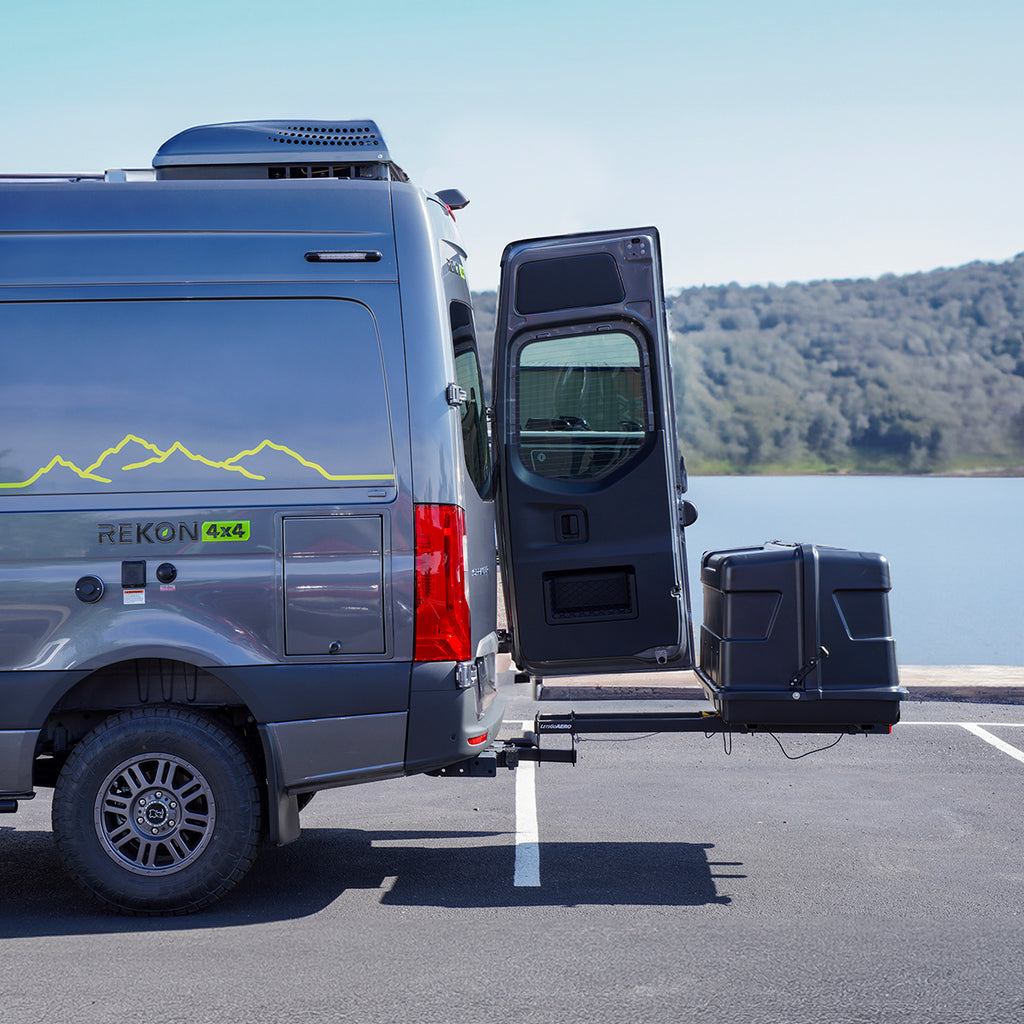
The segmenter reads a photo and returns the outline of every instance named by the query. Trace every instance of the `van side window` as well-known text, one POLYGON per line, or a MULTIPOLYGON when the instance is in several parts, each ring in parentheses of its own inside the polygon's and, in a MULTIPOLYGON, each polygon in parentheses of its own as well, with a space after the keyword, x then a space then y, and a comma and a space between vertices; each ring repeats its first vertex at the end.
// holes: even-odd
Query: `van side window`
POLYGON ((380 340, 372 314, 362 303, 346 299, 298 297, 65 301, 42 303, 0 302, 0 438, 0 496, 195 491, 247 491, 286 488, 394 487, 395 461, 380 340), (269 358, 281 349, 281 338, 288 338, 287 358, 269 358), (283 394, 302 396, 301 406, 280 400, 283 394), (358 433, 358 446, 345 441, 358 433))
POLYGON ((531 341, 520 348, 516 370, 518 448, 524 465, 538 475, 557 480, 586 481, 601 479, 628 460, 643 444, 647 430, 648 411, 646 377, 640 347, 633 337, 620 331, 531 341))
POLYGON ((491 469, 483 388, 470 307, 463 302, 451 301, 449 309, 454 348, 457 383, 466 392, 467 398, 461 409, 461 420, 464 450, 467 470, 478 492, 482 496, 488 491, 491 469))

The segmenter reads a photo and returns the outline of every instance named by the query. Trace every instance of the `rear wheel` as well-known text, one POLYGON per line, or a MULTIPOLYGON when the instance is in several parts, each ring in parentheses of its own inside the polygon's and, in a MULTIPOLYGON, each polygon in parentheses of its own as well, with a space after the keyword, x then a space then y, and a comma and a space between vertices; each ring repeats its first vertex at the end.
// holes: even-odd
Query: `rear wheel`
POLYGON ((70 874, 96 897, 121 912, 137 914, 178 914, 196 911, 214 902, 236 885, 254 861, 260 834, 261 812, 260 793, 251 761, 233 733, 212 717, 174 706, 126 711, 110 717, 77 744, 58 778, 53 801, 53 829, 60 854, 70 874))

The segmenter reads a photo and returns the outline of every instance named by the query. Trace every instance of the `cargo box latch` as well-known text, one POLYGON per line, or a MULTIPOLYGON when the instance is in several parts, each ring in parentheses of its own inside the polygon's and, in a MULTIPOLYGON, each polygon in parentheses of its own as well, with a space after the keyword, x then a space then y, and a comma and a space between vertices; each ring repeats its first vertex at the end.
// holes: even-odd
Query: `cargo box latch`
POLYGON ((829 650, 823 645, 818 648, 816 657, 810 659, 805 665, 801 667, 789 681, 789 685, 791 689, 803 688, 804 682, 807 676, 816 669, 821 662, 829 657, 829 650))

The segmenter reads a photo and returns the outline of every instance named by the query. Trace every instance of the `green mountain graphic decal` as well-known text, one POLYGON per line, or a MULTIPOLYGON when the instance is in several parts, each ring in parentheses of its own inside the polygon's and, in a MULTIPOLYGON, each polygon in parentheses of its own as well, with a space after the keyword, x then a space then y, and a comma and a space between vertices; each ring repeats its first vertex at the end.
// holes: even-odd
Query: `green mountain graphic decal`
POLYGON ((287 446, 265 439, 253 448, 243 450, 227 459, 218 461, 193 452, 177 441, 165 449, 133 434, 128 434, 115 446, 107 449, 91 464, 84 469, 57 454, 27 480, 15 482, 0 482, 0 488, 13 489, 27 488, 59 466, 70 470, 82 479, 109 484, 114 482, 113 477, 100 474, 112 472, 103 465, 132 442, 153 453, 152 457, 121 466, 120 471, 129 472, 164 462, 174 454, 178 453, 195 462, 230 473, 238 473, 252 480, 262 481, 266 479, 241 465, 242 461, 267 449, 282 453, 319 474, 328 481, 394 481, 394 473, 366 474, 332 474, 319 464, 309 460, 287 446))

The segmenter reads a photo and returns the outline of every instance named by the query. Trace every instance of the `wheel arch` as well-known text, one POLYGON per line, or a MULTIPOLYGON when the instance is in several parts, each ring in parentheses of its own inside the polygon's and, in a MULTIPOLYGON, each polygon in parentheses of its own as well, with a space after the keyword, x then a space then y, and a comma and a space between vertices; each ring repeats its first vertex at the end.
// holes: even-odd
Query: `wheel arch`
POLYGON ((180 659, 147 657, 122 660, 99 667, 77 680, 57 697, 43 719, 36 748, 36 784, 50 785, 67 756, 77 743, 110 715, 136 708, 178 706, 215 714, 248 738, 254 755, 262 766, 264 751, 258 739, 249 702, 213 668, 205 668, 180 659), (48 755, 53 764, 46 764, 48 755))
POLYGON ((160 706, 189 708, 218 717, 239 736, 263 781, 265 804, 264 830, 272 843, 282 845, 296 840, 300 834, 297 797, 284 793, 275 749, 264 728, 258 726, 256 701, 234 684, 236 676, 218 667, 201 667, 186 661, 170 658, 136 658, 110 663, 79 679, 56 700, 39 730, 31 773, 33 785, 53 787, 62 768, 77 743, 111 716, 124 711, 160 706))

